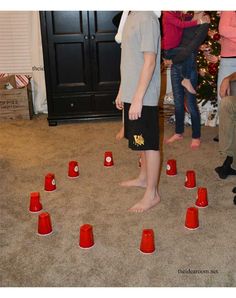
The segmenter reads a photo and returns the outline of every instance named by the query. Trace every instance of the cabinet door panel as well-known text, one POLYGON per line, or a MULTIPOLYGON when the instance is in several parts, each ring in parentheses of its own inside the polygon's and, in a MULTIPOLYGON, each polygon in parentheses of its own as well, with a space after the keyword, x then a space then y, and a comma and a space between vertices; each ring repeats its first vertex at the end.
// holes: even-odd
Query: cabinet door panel
POLYGON ((57 72, 57 87, 71 87, 80 86, 86 87, 86 80, 84 71, 83 71, 85 67, 84 62, 84 47, 83 43, 75 43, 57 43, 55 46, 55 53, 57 72))
POLYGON ((69 91, 78 91, 78 92, 91 90, 90 52, 90 49, 88 35, 88 12, 70 11, 56 11, 52 12, 46 12, 47 31, 48 37, 48 42, 50 61, 50 76, 52 84, 52 93, 59 93, 69 91))
POLYGON ((54 35, 61 34, 81 34, 84 32, 83 25, 83 15, 81 11, 58 11, 52 13, 52 17, 53 33, 54 35))
POLYGON ((92 65, 93 69, 93 90, 117 90, 119 86, 120 78, 120 45, 117 44, 114 39, 117 32, 117 28, 113 24, 112 20, 118 13, 118 11, 107 11, 93 12, 89 11, 90 30, 91 48, 93 61, 92 65))

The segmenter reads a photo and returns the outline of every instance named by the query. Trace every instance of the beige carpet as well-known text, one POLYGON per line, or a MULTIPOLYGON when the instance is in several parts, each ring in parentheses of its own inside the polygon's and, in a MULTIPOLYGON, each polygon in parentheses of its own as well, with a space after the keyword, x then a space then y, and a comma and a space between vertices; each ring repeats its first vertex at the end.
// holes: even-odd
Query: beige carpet
MULTIPOLYGON (((219 155, 218 144, 212 141, 217 132, 216 128, 202 127, 202 145, 200 150, 192 151, 189 146, 191 132, 190 128, 186 128, 186 138, 181 142, 164 148, 162 155, 163 160, 160 184, 161 203, 149 212, 141 214, 131 214, 126 210, 142 197, 143 189, 134 188, 130 189, 121 188, 117 182, 127 178, 135 177, 139 171, 137 154, 129 150, 125 140, 117 143, 114 137, 120 126, 120 121, 107 121, 85 122, 49 127, 44 115, 29 121, 0 122, 1 239, 1 286, 19 287, 42 286, 128 287, 215 286, 236 286, 236 220, 232 189, 236 184, 233 177, 221 181, 214 172, 214 168, 225 159, 219 155), (209 207, 199 211, 200 227, 197 231, 190 231, 184 228, 184 224, 186 208, 194 204, 197 191, 184 189, 185 172, 190 169, 196 170, 197 185, 208 187, 209 207), (51 216, 54 233, 47 237, 37 236, 37 215, 28 213, 30 191, 40 191, 43 207, 51 216), (83 250, 78 247, 79 229, 83 223, 92 223, 94 230, 95 246, 89 250, 83 250), (156 249, 154 255, 144 255, 139 252, 142 228, 154 228, 156 249), (56 174, 57 190, 53 193, 44 193, 44 177, 49 171, 56 174), (67 177, 68 161, 76 159, 80 165, 80 178, 70 181, 67 177), (178 175, 174 178, 165 176, 165 162, 171 158, 177 159, 178 175), (113 168, 103 168, 103 155, 106 150, 112 150, 115 164, 113 168)), ((174 128, 165 122, 164 135, 170 135, 174 128)))

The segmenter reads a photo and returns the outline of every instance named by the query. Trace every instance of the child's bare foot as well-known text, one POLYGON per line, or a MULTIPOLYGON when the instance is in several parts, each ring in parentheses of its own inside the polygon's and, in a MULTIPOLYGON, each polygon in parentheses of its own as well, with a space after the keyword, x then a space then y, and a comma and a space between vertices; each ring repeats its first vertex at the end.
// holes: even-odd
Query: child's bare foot
POLYGON ((181 134, 174 134, 173 136, 166 140, 165 141, 166 144, 169 144, 179 140, 182 140, 183 139, 183 135, 181 134))
POLYGON ((141 213, 148 210, 152 208, 160 202, 160 197, 158 193, 156 191, 153 195, 153 193, 149 191, 146 191, 142 200, 137 203, 132 207, 128 210, 131 212, 141 213))
POLYGON ((194 89, 190 80, 188 79, 183 79, 181 83, 183 87, 185 87, 189 93, 196 94, 196 90, 194 89))
POLYGON ((124 139, 124 126, 122 126, 120 130, 117 134, 116 136, 116 140, 120 141, 123 137, 124 139))
POLYGON ((120 185, 126 187, 140 187, 145 188, 146 186, 146 179, 140 179, 138 176, 138 178, 126 181, 121 182, 120 185))
POLYGON ((191 142, 190 148, 191 146, 192 149, 196 149, 200 147, 201 142, 199 138, 198 139, 194 139, 194 137, 191 142))

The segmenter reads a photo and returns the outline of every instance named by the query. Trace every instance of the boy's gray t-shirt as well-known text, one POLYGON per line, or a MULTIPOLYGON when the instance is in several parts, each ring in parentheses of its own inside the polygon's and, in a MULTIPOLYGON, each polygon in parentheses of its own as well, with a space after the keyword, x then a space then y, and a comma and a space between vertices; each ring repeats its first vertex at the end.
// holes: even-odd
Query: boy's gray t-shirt
POLYGON ((151 81, 150 82, 143 99, 143 105, 148 106, 157 106, 158 104, 160 93, 160 28, 158 19, 154 12, 144 11, 137 12, 131 12, 128 17, 124 27, 122 38, 121 50, 121 100, 127 103, 131 103, 137 88, 144 60, 144 52, 152 52, 157 54, 156 59, 156 64, 151 81))

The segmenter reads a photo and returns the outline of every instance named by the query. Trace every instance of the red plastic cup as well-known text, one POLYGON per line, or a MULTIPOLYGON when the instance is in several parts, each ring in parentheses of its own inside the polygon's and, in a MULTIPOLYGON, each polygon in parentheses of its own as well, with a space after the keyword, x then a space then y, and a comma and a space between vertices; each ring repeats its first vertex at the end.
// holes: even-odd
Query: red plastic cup
POLYGON ((29 211, 35 213, 36 213, 42 210, 42 205, 40 201, 40 193, 38 192, 32 192, 30 195, 30 202, 29 211))
POLYGON ((154 231, 151 229, 144 229, 142 233, 142 237, 140 246, 140 250, 141 252, 146 254, 153 253, 155 250, 154 235, 154 231))
POLYGON ((45 212, 44 212, 40 214, 38 218, 38 234, 41 235, 48 235, 52 233, 52 228, 51 221, 49 213, 45 212))
POLYGON ((194 230, 198 228, 199 226, 198 210, 199 209, 195 207, 191 207, 187 209, 185 222, 185 226, 187 229, 194 230))
POLYGON ((207 188, 200 187, 202 188, 198 188, 197 201, 196 199, 195 205, 200 208, 204 208, 208 206, 208 201, 207 188))
POLYGON ((104 158, 104 166, 106 167, 110 167, 114 165, 113 160, 112 152, 108 151, 106 153, 105 151, 104 158))
POLYGON ((55 175, 51 173, 48 173, 45 177, 45 188, 44 186, 45 191, 49 191, 48 192, 56 190, 56 184, 55 175))
POLYGON ((77 161, 70 161, 69 164, 68 173, 68 177, 73 178, 75 178, 79 176, 79 166, 77 161))
POLYGON ((171 176, 175 176, 177 175, 177 171, 176 160, 172 159, 170 160, 168 160, 167 163, 166 171, 166 175, 171 176))
POLYGON ((186 172, 185 187, 189 189, 195 188, 196 187, 196 183, 195 172, 192 170, 186 172))
POLYGON ((85 249, 91 248, 94 244, 93 229, 92 225, 88 224, 85 224, 80 227, 80 233, 79 246, 82 248, 87 248, 85 249))

